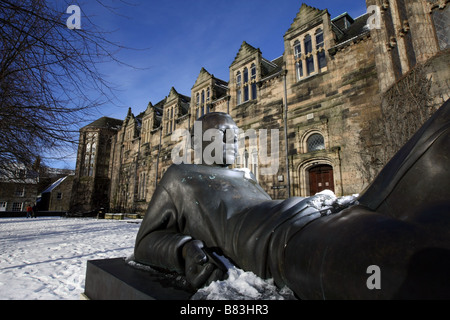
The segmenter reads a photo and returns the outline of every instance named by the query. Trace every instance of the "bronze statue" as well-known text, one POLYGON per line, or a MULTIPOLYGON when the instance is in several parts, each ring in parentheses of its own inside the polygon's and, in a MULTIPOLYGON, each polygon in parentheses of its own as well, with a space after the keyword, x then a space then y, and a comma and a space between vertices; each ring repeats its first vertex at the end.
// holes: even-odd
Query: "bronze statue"
MULTIPOLYGON (((214 258, 213 251, 225 256, 241 269, 251 271, 263 278, 272 278, 278 287, 288 286, 300 299, 387 299, 450 298, 450 130, 450 102, 446 102, 436 113, 398 153, 384 169, 355 205, 333 214, 323 214, 310 205, 312 198, 295 197, 285 200, 272 200, 252 176, 227 168, 234 159, 229 150, 236 150, 236 143, 224 138, 224 164, 214 165, 181 164, 171 166, 158 185, 136 239, 135 260, 140 263, 184 274, 190 283, 197 288, 222 277, 224 272, 214 258), (378 287, 369 285, 373 270, 378 271, 378 287)), ((212 113, 200 118, 204 131, 213 128, 232 131, 238 128, 228 114, 212 113)))

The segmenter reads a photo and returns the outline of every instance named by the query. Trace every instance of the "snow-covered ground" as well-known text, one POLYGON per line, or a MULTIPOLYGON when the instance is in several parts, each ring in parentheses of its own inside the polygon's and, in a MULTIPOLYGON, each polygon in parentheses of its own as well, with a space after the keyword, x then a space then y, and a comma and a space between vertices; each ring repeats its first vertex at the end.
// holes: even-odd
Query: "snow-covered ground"
MULTIPOLYGON (((84 291, 86 267, 87 261, 92 260, 123 257, 128 259, 130 264, 134 263, 132 259, 136 236, 142 220, 99 220, 91 218, 79 219, 41 217, 36 219, 18 218, 0 218, 0 300, 78 300, 84 291)), ((193 299, 233 299, 270 300, 293 299, 293 293, 288 289, 278 290, 270 280, 263 280, 251 273, 232 267, 227 280, 213 283, 195 294, 193 299)), ((330 192, 322 192, 319 197, 313 198, 310 204, 320 210, 325 210, 335 205, 344 205, 355 200, 357 195, 339 198, 330 192)))
POLYGON ((70 219, 53 217, 32 219, 20 218, 0 218, 0 299, 25 300, 67 300, 80 299, 80 294, 84 292, 84 284, 87 261, 96 259, 126 257, 132 254, 135 240, 139 225, 125 220, 70 219))
MULTIPOLYGON (((84 291, 86 265, 88 260, 102 259, 123 257, 132 258, 135 239, 141 220, 119 220, 73 219, 48 217, 35 219, 17 218, 0 218, 0 300, 78 300, 84 291)), ((288 290, 279 291, 270 280, 263 280, 257 277, 253 273, 234 268, 230 270, 228 280, 214 283, 196 294, 193 299, 253 299, 293 299, 292 293, 288 290)))

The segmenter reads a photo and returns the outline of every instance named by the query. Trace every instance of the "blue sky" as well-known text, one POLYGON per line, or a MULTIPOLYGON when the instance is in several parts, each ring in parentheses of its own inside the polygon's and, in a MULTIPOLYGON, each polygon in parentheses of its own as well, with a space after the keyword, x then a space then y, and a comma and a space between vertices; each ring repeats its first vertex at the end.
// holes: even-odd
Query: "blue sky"
MULTIPOLYGON (((132 50, 124 49, 117 53, 118 59, 139 69, 135 69, 111 63, 100 66, 107 79, 119 89, 116 93, 117 99, 98 110, 98 117, 107 116, 124 120, 130 106, 135 115, 145 110, 149 101, 155 104, 168 95, 172 86, 180 93, 190 96, 190 91, 202 67, 222 80, 229 81, 229 66, 233 61, 243 41, 261 50, 264 57, 271 60, 281 56, 284 50, 283 36, 290 26, 303 3, 321 9, 328 9, 332 18, 346 12, 355 18, 366 12, 365 0, 344 1, 336 0, 221 0, 125 0, 102 0, 104 4, 114 7, 113 11, 100 5, 95 1, 78 1, 82 12, 82 22, 88 16, 91 21, 107 31, 113 31, 107 38, 126 47, 143 50, 132 50)), ((74 168, 73 158, 77 155, 71 154, 62 166, 74 168)), ((87 119, 80 127, 94 120, 95 114, 93 119, 87 119)))

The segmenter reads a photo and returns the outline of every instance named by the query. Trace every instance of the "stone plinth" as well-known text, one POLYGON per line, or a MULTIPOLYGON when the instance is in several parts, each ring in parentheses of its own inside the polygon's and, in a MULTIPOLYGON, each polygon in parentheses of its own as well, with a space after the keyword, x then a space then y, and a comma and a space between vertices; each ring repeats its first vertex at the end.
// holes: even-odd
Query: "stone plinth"
POLYGON ((188 300, 193 294, 191 289, 180 281, 176 281, 173 277, 169 277, 155 272, 154 273, 136 268, 126 263, 125 258, 115 258, 117 259, 94 260, 88 261, 87 265, 84 297, 91 300, 188 300))

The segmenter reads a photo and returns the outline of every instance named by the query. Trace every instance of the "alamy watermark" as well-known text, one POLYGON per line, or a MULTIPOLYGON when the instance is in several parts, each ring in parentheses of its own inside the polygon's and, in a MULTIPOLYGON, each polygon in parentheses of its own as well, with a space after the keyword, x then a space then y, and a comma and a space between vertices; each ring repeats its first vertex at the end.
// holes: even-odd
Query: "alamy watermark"
POLYGON ((379 266, 375 265, 372 265, 367 268, 367 274, 372 274, 368 278, 366 282, 366 285, 369 290, 375 290, 373 289, 380 290, 381 288, 381 270, 379 266))
POLYGON ((375 5, 372 5, 367 8, 367 13, 371 14, 368 19, 367 21, 367 25, 370 30, 377 29, 381 29, 381 9, 379 6, 375 5))
POLYGON ((277 173, 279 168, 279 129, 274 129, 270 130, 270 153, 268 149, 268 129, 263 129, 257 130, 251 129, 244 131, 240 129, 209 129, 203 132, 201 121, 196 121, 194 124, 193 134, 186 129, 177 129, 172 133, 171 138, 173 142, 178 142, 172 150, 171 159, 174 164, 183 164, 232 165, 237 159, 239 165, 244 165, 246 160, 242 155, 245 149, 252 157, 252 163, 258 163, 259 167, 259 174, 264 175, 273 175, 277 173))
POLYGON ((66 24, 67 28, 68 28, 72 30, 77 29, 81 29, 81 10, 79 6, 75 5, 71 5, 67 8, 66 12, 67 14, 71 14, 69 18, 67 19, 66 24))

